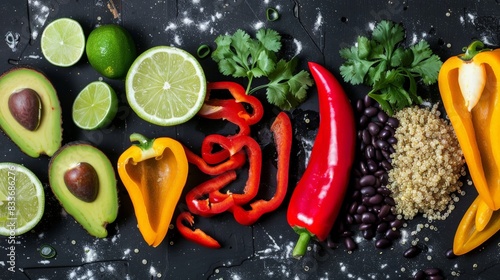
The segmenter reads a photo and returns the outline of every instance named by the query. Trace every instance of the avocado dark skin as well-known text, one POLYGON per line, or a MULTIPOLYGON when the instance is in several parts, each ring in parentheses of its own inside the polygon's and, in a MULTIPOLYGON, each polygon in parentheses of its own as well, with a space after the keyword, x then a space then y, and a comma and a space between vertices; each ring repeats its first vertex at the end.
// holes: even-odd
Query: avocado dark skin
POLYGON ((61 106, 55 89, 49 80, 39 71, 29 68, 20 67, 11 69, 0 76, 0 127, 23 152, 32 157, 36 158, 43 154, 51 156, 61 147, 62 139, 62 131, 61 106))
POLYGON ((118 204, 117 184, 114 167, 104 153, 90 144, 80 141, 76 141, 68 143, 58 150, 51 159, 49 163, 49 183, 52 191, 64 209, 91 235, 97 237, 102 238, 107 236, 106 226, 117 218, 119 202, 118 204))

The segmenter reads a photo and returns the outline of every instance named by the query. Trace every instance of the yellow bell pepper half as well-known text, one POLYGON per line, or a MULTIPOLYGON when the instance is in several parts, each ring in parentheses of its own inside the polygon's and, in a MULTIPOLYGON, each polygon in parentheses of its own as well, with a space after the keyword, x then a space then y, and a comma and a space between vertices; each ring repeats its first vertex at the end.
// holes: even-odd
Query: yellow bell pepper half
POLYGON ((500 228, 500 164, 500 143, 498 137, 500 126, 500 50, 483 49, 484 45, 478 41, 473 41, 464 54, 452 57, 443 63, 438 79, 439 88, 444 107, 456 134, 467 164, 471 178, 479 195, 466 212, 459 225, 454 239, 453 248, 454 253, 458 255, 464 254, 479 246, 497 232, 500 228))
POLYGON ((498 136, 500 129, 500 50, 484 50, 473 52, 478 46, 475 41, 469 48, 467 53, 458 56, 454 56, 445 61, 439 73, 438 82, 443 104, 455 131, 466 161, 471 177, 478 192, 482 199, 492 210, 500 209, 500 143, 498 136), (459 77, 465 66, 466 72, 459 77), (471 63, 476 66, 469 67, 471 63))
POLYGON ((118 160, 118 173, 132 201, 139 229, 145 241, 151 246, 155 247, 159 245, 166 236, 173 214, 187 180, 188 170, 188 161, 182 144, 171 138, 165 137, 150 139, 135 133, 130 136, 131 142, 138 141, 139 143, 131 146, 121 154, 118 160))

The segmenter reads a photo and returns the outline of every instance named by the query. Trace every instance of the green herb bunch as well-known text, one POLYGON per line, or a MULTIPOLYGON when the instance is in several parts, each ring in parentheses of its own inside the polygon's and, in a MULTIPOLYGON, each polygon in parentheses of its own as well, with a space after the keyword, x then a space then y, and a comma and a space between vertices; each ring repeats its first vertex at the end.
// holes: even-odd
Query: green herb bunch
POLYGON ((270 29, 260 29, 254 38, 244 31, 239 29, 232 35, 222 35, 216 38, 215 42, 217 47, 212 54, 212 58, 218 65, 219 71, 224 75, 236 78, 248 78, 248 83, 246 89, 246 94, 251 94, 261 89, 266 88, 267 101, 283 110, 289 110, 297 106, 307 98, 307 89, 314 83, 308 72, 303 70, 295 74, 297 66, 297 58, 295 57, 288 61, 284 59, 278 59, 278 53, 281 48, 281 37, 277 31, 270 29), (252 88, 252 83, 255 78, 260 78, 267 77, 268 83, 252 88))
POLYGON ((375 27, 370 38, 359 36, 356 45, 349 48, 340 49, 340 56, 346 60, 340 68, 340 72, 344 80, 354 85, 363 84, 373 87, 368 95, 377 101, 383 110, 392 115, 395 111, 411 105, 422 103, 422 99, 417 92, 417 82, 422 82, 428 86, 436 82, 442 62, 438 56, 434 54, 424 39, 406 49, 402 44, 405 38, 405 31, 402 25, 385 20, 379 22, 375 27))

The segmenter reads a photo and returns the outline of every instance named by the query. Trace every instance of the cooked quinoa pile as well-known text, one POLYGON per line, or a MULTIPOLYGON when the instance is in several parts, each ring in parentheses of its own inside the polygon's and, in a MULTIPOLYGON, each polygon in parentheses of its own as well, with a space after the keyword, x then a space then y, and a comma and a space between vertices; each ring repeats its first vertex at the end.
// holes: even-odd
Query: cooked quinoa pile
POLYGON ((389 171, 389 182, 387 187, 392 191, 392 195, 396 203, 395 213, 408 220, 413 218, 416 214, 421 213, 430 220, 444 220, 454 208, 453 203, 454 192, 459 191, 462 185, 460 178, 464 173, 464 158, 454 131, 451 125, 441 117, 436 104, 431 108, 409 107, 399 111, 394 115, 400 122, 394 136, 398 140, 394 147, 395 151, 391 156, 393 169, 389 171))

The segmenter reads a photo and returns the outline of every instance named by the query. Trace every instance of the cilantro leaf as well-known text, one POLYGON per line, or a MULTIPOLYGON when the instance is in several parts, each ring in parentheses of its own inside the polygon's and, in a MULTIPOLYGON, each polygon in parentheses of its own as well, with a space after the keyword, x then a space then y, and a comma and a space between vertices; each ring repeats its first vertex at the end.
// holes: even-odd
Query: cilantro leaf
POLYGON ((422 99, 417 93, 418 82, 430 85, 435 83, 442 63, 439 57, 432 52, 428 43, 423 40, 409 47, 404 47, 405 31, 402 25, 390 21, 384 20, 378 23, 373 30, 371 38, 359 36, 357 40, 357 44, 349 48, 340 49, 340 56, 346 61, 339 67, 343 80, 354 85, 364 84, 372 87, 368 95, 380 103, 382 109, 391 115, 395 111, 414 104, 420 104, 422 99))
POLYGON ((280 34, 276 31, 271 29, 259 29, 254 39, 243 30, 238 30, 232 35, 222 35, 216 38, 215 42, 218 46, 212 54, 212 58, 218 65, 219 71, 224 75, 236 78, 248 78, 247 94, 251 94, 261 89, 266 88, 266 93, 267 99, 271 104, 275 105, 284 110, 288 110, 297 106, 307 98, 307 90, 313 83, 309 73, 303 70, 294 74, 297 67, 297 59, 294 58, 289 61, 282 59, 278 60, 277 55, 282 46, 280 34), (253 78, 268 77, 268 83, 254 88, 251 87, 253 78))
POLYGON ((432 84, 436 82, 438 77, 439 71, 442 65, 442 62, 438 56, 432 53, 427 42, 422 40, 418 43, 410 47, 414 57, 414 59, 411 65, 410 71, 416 74, 421 76, 424 83, 428 85, 432 84))
POLYGON ((293 74, 297 65, 297 59, 295 58, 289 61, 282 59, 277 63, 275 71, 268 76, 270 81, 266 86, 267 88, 266 93, 268 102, 278 107, 283 110, 289 110, 295 107, 305 100, 307 94, 307 90, 313 83, 313 81, 309 75, 309 73, 303 70, 296 74, 293 74))

